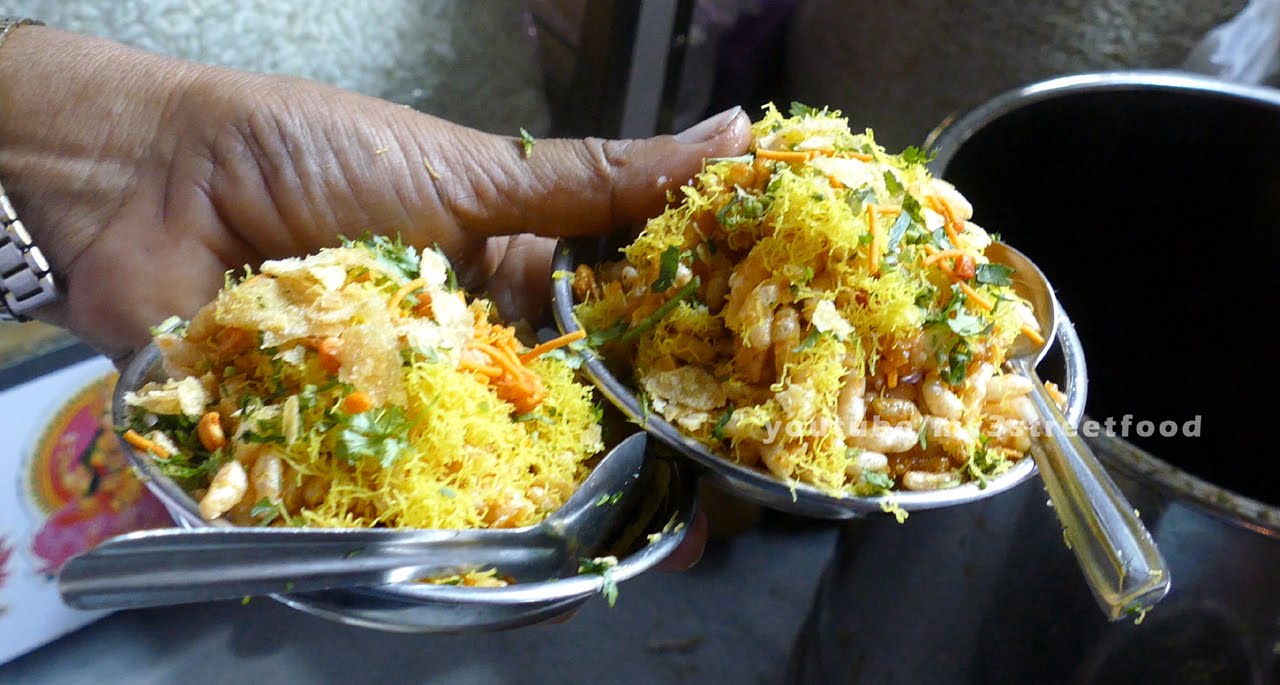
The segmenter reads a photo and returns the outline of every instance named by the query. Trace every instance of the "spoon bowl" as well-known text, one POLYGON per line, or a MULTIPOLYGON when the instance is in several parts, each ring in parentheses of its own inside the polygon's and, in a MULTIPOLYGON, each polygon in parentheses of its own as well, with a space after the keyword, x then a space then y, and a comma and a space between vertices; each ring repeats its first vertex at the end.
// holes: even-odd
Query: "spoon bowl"
POLYGON ((1138 515, 1046 391, 1034 368, 1048 351, 1062 313, 1049 282, 1039 268, 1021 252, 997 242, 985 251, 991 261, 1013 267, 1013 289, 1033 306, 1044 340, 1034 341, 1026 335, 1017 338, 1006 365, 1033 382, 1032 400, 1044 424, 1034 431, 1031 452, 1064 530, 1064 538, 1074 553, 1099 606, 1111 620, 1148 609, 1168 593, 1171 579, 1165 561, 1138 515))

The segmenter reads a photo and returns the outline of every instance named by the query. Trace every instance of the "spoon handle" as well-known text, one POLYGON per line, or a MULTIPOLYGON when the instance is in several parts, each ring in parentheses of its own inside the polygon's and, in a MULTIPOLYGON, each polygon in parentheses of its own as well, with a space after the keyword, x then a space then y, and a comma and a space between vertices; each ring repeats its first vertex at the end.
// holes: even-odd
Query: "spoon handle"
POLYGON ((1087 445, 1072 428, 1048 394, 1031 364, 1024 360, 1016 360, 1012 363, 1018 371, 1033 381, 1032 400, 1045 423, 1033 441, 1032 452, 1063 529, 1066 542, 1077 558, 1088 584, 1104 613, 1113 621, 1151 607, 1168 592, 1171 580, 1167 565, 1142 521, 1087 445))
POLYGON ((112 609, 133 608, 403 582, 488 567, 553 568, 561 557, 557 542, 548 537, 488 530, 485 537, 442 531, 313 531, 294 529, 210 529, 191 530, 169 529, 146 531, 119 536, 68 562, 59 575, 59 589, 69 606, 82 609, 112 609))

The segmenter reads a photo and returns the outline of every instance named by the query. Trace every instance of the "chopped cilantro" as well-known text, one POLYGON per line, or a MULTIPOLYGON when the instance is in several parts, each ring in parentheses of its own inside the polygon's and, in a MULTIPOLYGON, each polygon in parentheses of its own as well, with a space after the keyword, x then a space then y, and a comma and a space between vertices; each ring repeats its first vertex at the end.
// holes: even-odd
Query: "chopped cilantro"
POLYGON ((862 475, 862 482, 869 486, 871 495, 880 495, 890 492, 894 486, 894 479, 887 474, 876 471, 864 471, 862 475))
POLYGON ((866 186, 855 190, 848 190, 846 196, 846 201, 855 215, 860 215, 864 210, 866 205, 878 202, 878 198, 874 189, 870 186, 866 186))
POLYGON ((984 435, 979 437, 979 443, 973 450, 965 465, 965 469, 970 475, 981 490, 986 488, 991 477, 999 473, 1004 464, 998 455, 991 452, 986 448, 990 438, 984 435))
POLYGON ((357 240, 342 239, 343 247, 363 246, 372 251, 378 260, 384 267, 408 280, 412 280, 420 277, 420 266, 418 253, 413 247, 404 245, 398 236, 394 242, 386 236, 367 233, 357 240))
POLYGON ((1012 285, 1012 275, 1014 271, 1013 267, 1001 264, 991 263, 984 263, 976 266, 975 273, 975 279, 981 284, 1005 287, 1012 285))
POLYGON ((904 193, 902 205, 903 212, 909 216, 914 223, 921 227, 926 225, 922 208, 918 200, 914 196, 909 193, 904 193))
POLYGON ((718 222, 726 228, 731 230, 746 225, 757 225, 765 215, 766 205, 764 198, 753 195, 740 187, 735 186, 735 196, 718 211, 716 217, 718 222))
POLYGON ((536 141, 535 139, 524 127, 519 128, 520 138, 523 154, 526 159, 531 157, 536 141))
POLYGON ((796 101, 792 101, 788 110, 791 117, 808 117, 820 115, 823 111, 796 101))
POLYGON ((405 436, 410 426, 402 408, 393 406, 346 417, 346 424, 340 434, 336 447, 336 455, 353 464, 364 458, 375 458, 384 468, 390 466, 409 446, 405 436))
POLYGON ((894 172, 887 170, 884 173, 884 179, 887 191, 892 195, 905 194, 905 188, 899 180, 894 172))
POLYGON ((958 386, 963 383, 967 375, 967 369, 972 360, 972 355, 969 345, 965 340, 961 339, 956 342, 947 355, 947 364, 945 369, 940 369, 940 375, 944 381, 953 386, 958 386))
POLYGON ((580 351, 574 348, 580 343, 571 343, 569 346, 558 348, 543 354, 543 358, 555 359, 564 363, 569 367, 573 369, 579 369, 584 361, 580 351))
POLYGON ((928 164, 934 157, 934 152, 926 153, 916 146, 908 146, 901 154, 902 161, 908 164, 928 164))
POLYGON ((600 496, 595 503, 595 506, 615 505, 620 502, 624 495, 624 491, 619 491, 611 494, 605 493, 600 496))
POLYGON ((800 352, 813 348, 822 334, 816 328, 811 330, 801 342, 794 348, 793 352, 800 352))
POLYGON ((256 520, 256 526, 267 526, 280 516, 281 511, 279 506, 266 497, 262 497, 250 510, 250 516, 256 520))
POLYGON ((283 430, 281 416, 260 420, 254 424, 256 430, 245 430, 241 436, 241 440, 246 443, 273 444, 285 444, 286 440, 283 430))
POLYGON ((982 334, 989 330, 992 324, 985 319, 969 310, 965 305, 967 297, 963 291, 959 289, 958 285, 953 285, 951 298, 944 309, 926 317, 926 324, 946 324, 949 329, 957 335, 963 337, 970 337, 982 334))
POLYGON ((971 312, 966 308, 962 306, 956 309, 954 315, 947 319, 947 325, 957 336, 970 337, 983 334, 992 325, 980 316, 971 312))
POLYGON ((652 291, 656 293, 664 292, 674 285, 678 272, 681 254, 680 248, 674 245, 665 249, 660 256, 659 273, 657 278, 652 284, 652 291))
POLYGON ((603 578, 601 592, 610 607, 614 607, 618 596, 618 587, 612 573, 618 562, 616 557, 609 556, 587 559, 582 559, 578 570, 579 574, 600 574, 603 578))
POLYGON ((734 407, 729 406, 716 424, 711 432, 711 437, 716 440, 722 440, 725 438, 724 429, 734 412, 734 407))

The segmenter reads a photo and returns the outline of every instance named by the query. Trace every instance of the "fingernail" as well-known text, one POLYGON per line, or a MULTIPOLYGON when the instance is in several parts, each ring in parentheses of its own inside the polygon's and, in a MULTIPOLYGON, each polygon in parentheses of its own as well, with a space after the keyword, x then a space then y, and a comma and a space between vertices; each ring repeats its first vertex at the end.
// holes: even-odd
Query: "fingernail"
POLYGON ((678 142, 684 144, 700 143, 710 140, 727 127, 743 110, 739 105, 712 116, 675 135, 674 139, 678 142))

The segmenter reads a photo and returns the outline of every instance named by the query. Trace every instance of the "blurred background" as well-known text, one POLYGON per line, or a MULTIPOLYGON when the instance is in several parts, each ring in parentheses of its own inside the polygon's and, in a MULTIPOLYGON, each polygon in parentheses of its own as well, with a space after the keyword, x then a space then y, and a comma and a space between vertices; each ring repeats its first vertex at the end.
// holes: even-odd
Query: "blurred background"
MULTIPOLYGON (((1211 31, 1246 10, 1246 0, 1061 0, 1057 2, 910 0, 372 0, 349 4, 315 0, 0 0, 0 14, 37 17, 54 26, 113 38, 151 50, 204 62, 319 79, 489 131, 515 136, 522 126, 537 136, 640 137, 679 130, 735 104, 754 114, 763 103, 796 101, 842 109, 856 127, 871 126, 889 150, 920 144, 938 123, 1012 88, 1055 75, 1119 68, 1195 69, 1225 74, 1231 66, 1215 63, 1204 41, 1211 31)), ((706 491, 703 505, 713 514, 713 541, 701 566, 686 574, 647 576, 625 584, 615 610, 596 600, 566 624, 493 635, 432 637, 394 636, 338 626, 262 600, 246 606, 215 604, 117 614, 0 666, 0 682, 51 683, 106 680, 193 683, 278 678, 288 682, 441 682, 445 683, 588 682, 779 682, 838 538, 838 527, 761 512, 706 491)), ((45 375, 93 353, 47 325, 0 323, 0 391, 39 393, 45 375)), ((10 438, 18 430, 0 418, 0 434, 10 438)), ((0 612, 0 632, 19 628, 0 612)))

